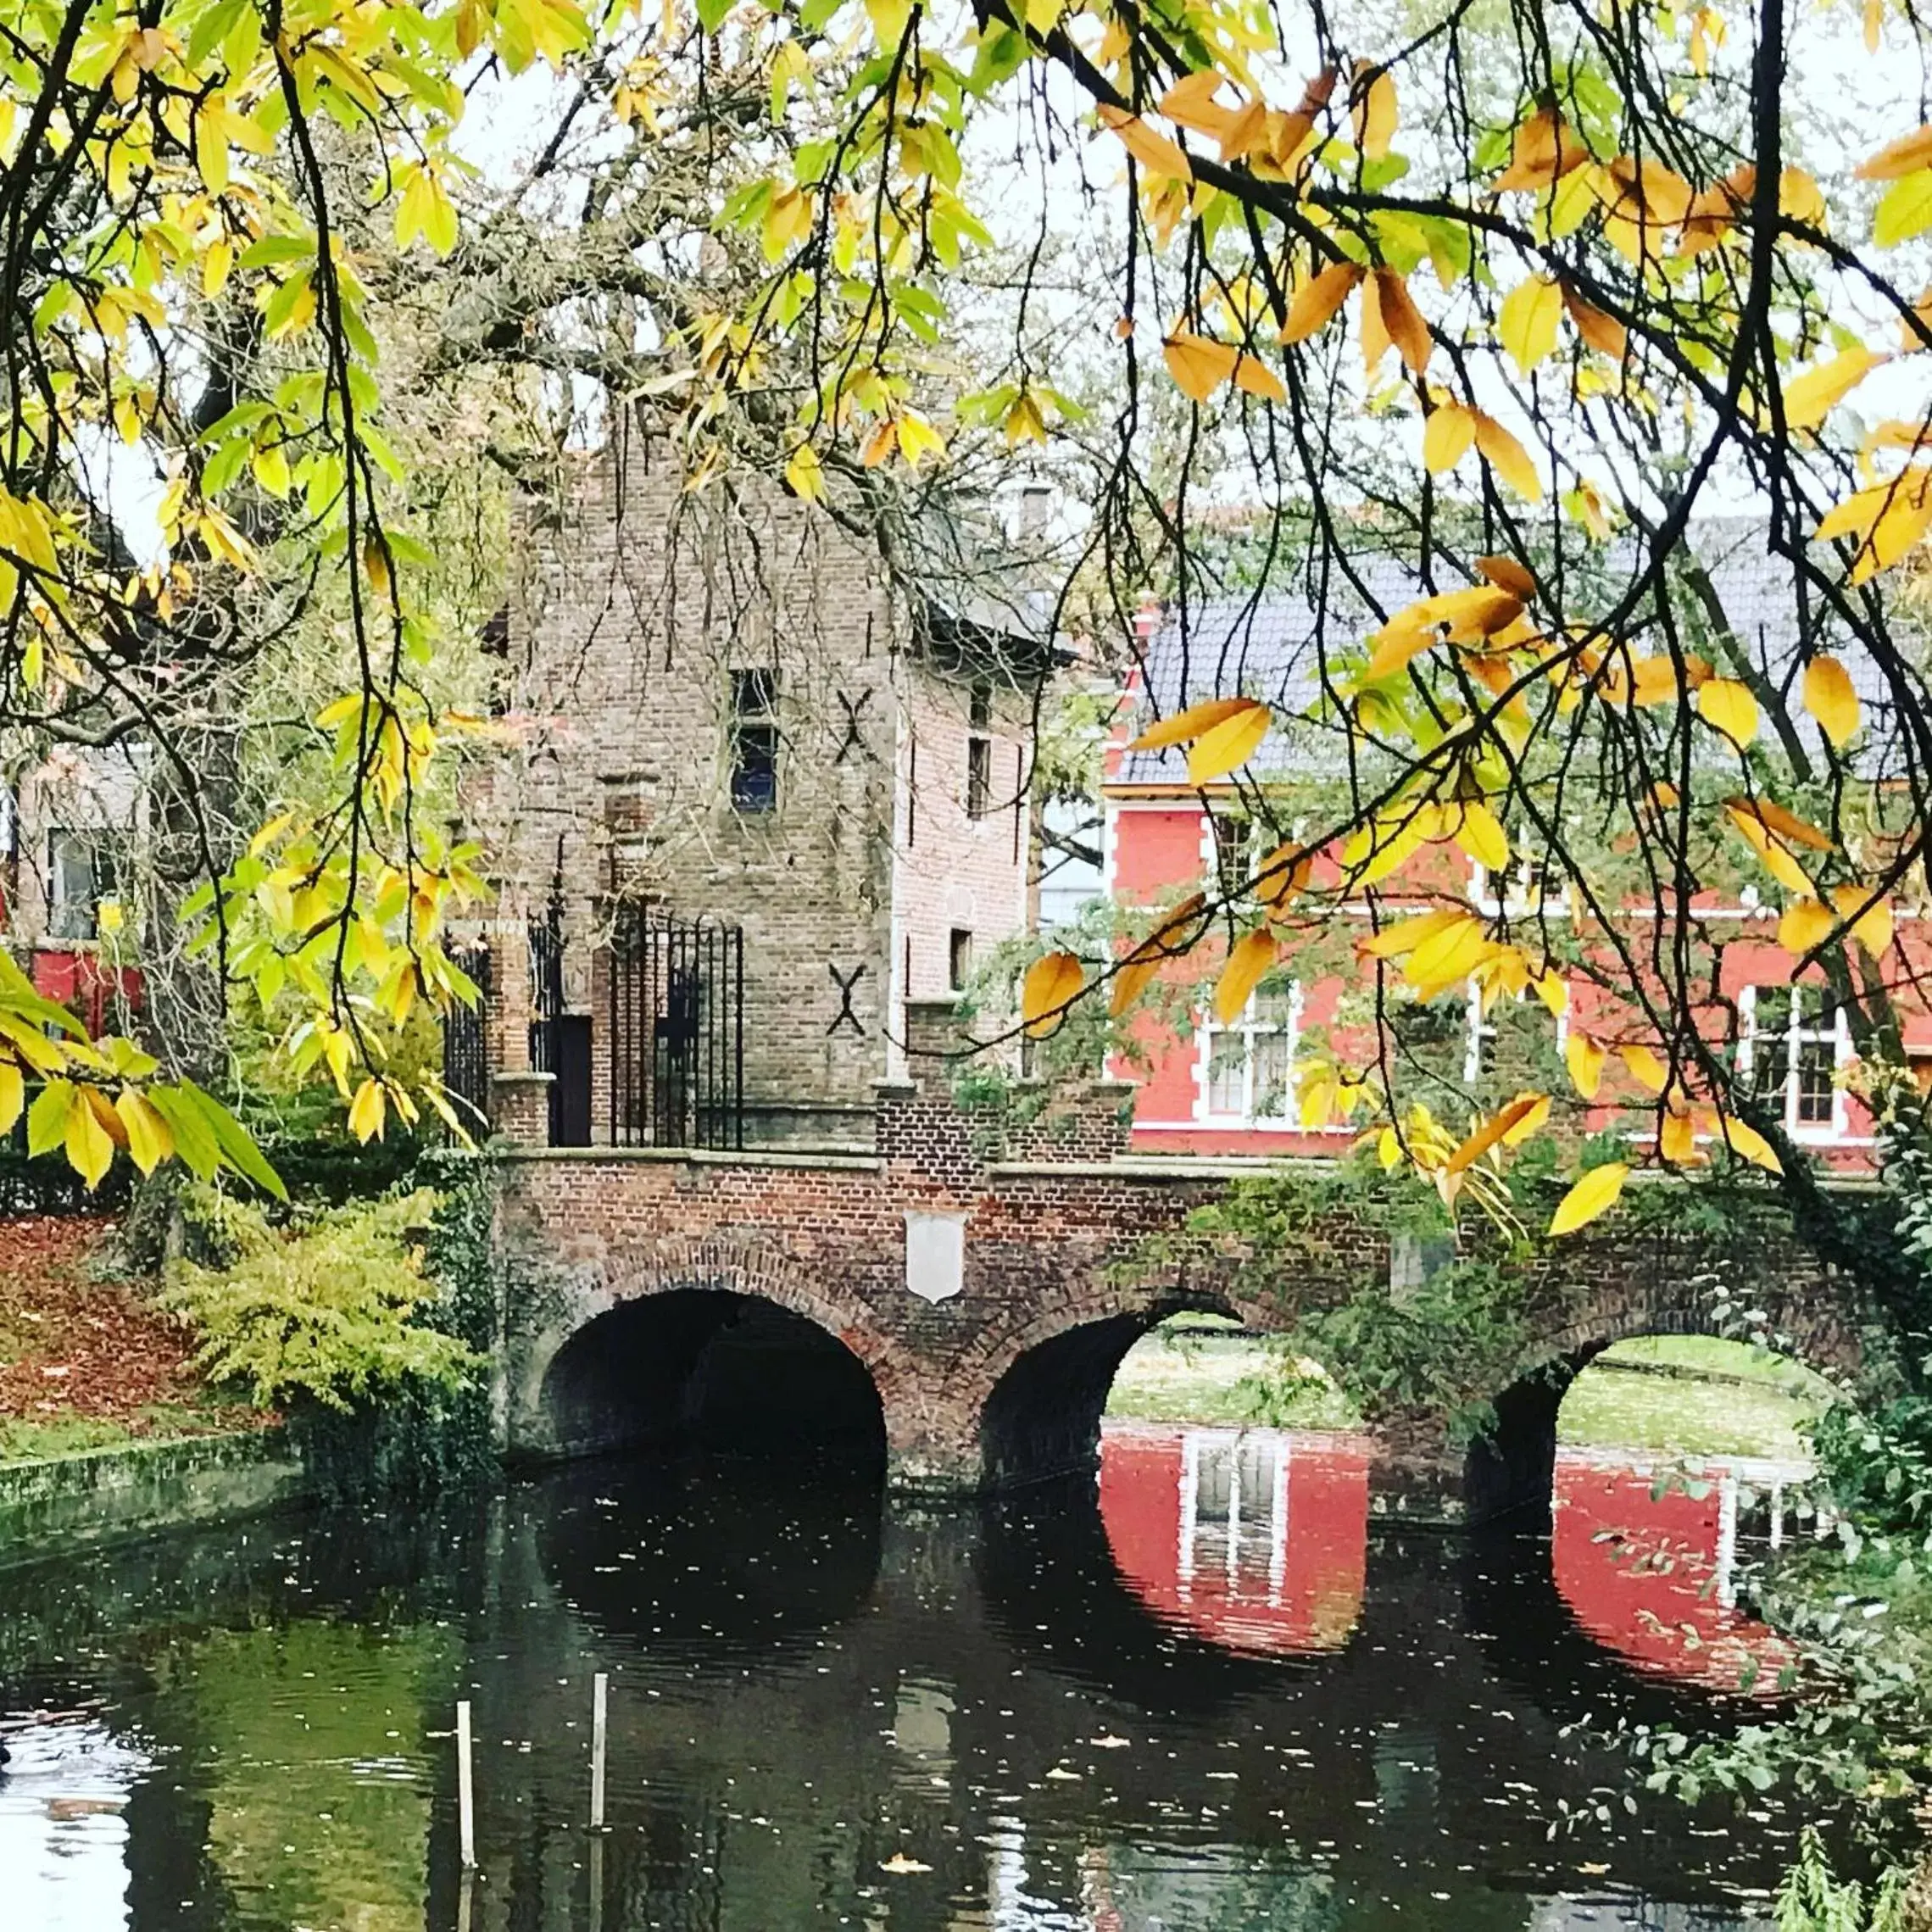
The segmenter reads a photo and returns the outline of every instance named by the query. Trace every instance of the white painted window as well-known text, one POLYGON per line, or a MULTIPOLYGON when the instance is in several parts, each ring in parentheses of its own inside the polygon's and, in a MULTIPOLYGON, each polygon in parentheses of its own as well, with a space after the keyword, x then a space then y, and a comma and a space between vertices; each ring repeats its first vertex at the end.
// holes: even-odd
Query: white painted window
POLYGON ((1301 993, 1298 982, 1275 978, 1257 988, 1234 1026, 1223 1027, 1211 1012, 1204 1015, 1197 1037, 1197 1119, 1244 1123, 1289 1123, 1294 1116, 1294 1063, 1300 1018, 1301 993))
POLYGON ((1494 1071, 1499 1030, 1494 1020, 1485 1012, 1482 988, 1473 978, 1467 983, 1463 1077, 1466 1083, 1474 1084, 1494 1071))
POLYGON ((1258 857, 1253 821, 1244 813, 1222 809, 1206 815, 1202 821, 1201 861, 1204 882, 1208 892, 1243 903, 1250 897, 1247 889, 1258 857))
MULTIPOLYGON (((1467 1083, 1474 1084, 1495 1072, 1500 1033, 1494 1001, 1485 1012, 1481 988, 1473 977, 1467 983, 1463 1078, 1467 1083)), ((1559 1054, 1567 1039, 1567 1010, 1554 1017, 1555 1044, 1559 1054)), ((1539 1011, 1543 1007, 1539 994, 1527 988, 1513 996, 1517 1005, 1524 1006, 1534 1001, 1539 1011)))
POLYGON ((1538 916, 1567 917, 1570 907, 1567 882, 1541 858, 1524 854, 1515 859, 1506 874, 1495 876, 1478 862, 1472 866, 1471 900, 1485 916, 1521 919, 1538 916))
POLYGON ((1852 1057, 1848 1018, 1827 987, 1808 984, 1745 988, 1740 997, 1741 1027, 1739 1068, 1762 1097, 1779 1105, 1785 1127, 1796 1139, 1824 1139, 1842 1135, 1846 1130, 1846 1096, 1838 1075, 1852 1057))

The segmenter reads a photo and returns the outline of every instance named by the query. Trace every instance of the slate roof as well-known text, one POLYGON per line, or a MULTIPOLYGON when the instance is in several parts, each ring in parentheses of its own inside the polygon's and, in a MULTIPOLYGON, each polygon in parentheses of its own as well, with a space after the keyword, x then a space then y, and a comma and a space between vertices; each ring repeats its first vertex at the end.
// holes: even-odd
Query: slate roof
MULTIPOLYGON (((1134 728, 1210 698, 1242 694, 1262 699, 1293 725, 1272 732, 1248 769, 1262 780, 1334 773, 1343 769, 1344 740, 1337 726, 1306 715, 1321 709, 1324 665, 1333 689, 1347 682, 1336 660, 1359 652, 1382 618, 1425 596, 1428 589, 1409 565, 1384 554, 1366 553, 1350 560, 1356 583, 1331 560, 1324 580, 1283 585, 1252 597, 1170 606, 1140 654, 1143 682, 1134 728)), ((1801 676, 1799 599, 1791 565, 1768 552, 1762 524, 1743 518, 1694 523, 1687 542, 1709 576, 1733 630, 1757 666, 1779 685, 1801 676)), ((1883 761, 1893 713, 1888 685, 1867 652, 1823 629, 1819 635, 1845 664, 1867 709, 1872 760, 1883 761)), ((1573 578, 1565 583, 1565 605, 1580 614, 1613 604, 1640 563, 1636 546, 1614 543, 1599 554, 1590 579, 1573 578)), ((1186 783, 1184 748, 1123 754, 1109 785, 1186 783)), ((1685 647, 1710 656, 1705 615, 1683 593, 1675 602, 1685 647)), ((1806 717, 1803 730, 1815 749, 1817 729, 1806 717)), ((1461 580, 1443 576, 1434 588, 1456 588, 1461 580)))

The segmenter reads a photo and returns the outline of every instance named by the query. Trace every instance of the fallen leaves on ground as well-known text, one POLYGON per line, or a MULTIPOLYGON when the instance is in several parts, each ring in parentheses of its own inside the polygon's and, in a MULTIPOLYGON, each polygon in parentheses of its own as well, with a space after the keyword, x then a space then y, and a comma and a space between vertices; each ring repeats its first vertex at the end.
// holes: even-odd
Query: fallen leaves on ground
POLYGON ((23 1423, 57 1441, 71 1434, 74 1446, 116 1435, 188 1434, 260 1425, 271 1418, 248 1406, 214 1401, 192 1367, 193 1338, 181 1323, 149 1305, 140 1283, 95 1278, 92 1261, 113 1233, 113 1222, 97 1218, 31 1217, 0 1220, 0 1436, 26 1434, 7 1426, 23 1423))

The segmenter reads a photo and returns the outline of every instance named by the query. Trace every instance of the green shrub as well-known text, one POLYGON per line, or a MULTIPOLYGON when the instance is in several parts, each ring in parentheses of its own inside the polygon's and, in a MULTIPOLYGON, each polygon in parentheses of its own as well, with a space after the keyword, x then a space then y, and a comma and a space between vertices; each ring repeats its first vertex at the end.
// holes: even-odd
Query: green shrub
POLYGON ((413 1389, 455 1390, 482 1365, 482 1358, 455 1337, 425 1322, 441 1292, 424 1274, 421 1235, 437 1211, 439 1197, 428 1191, 326 1208, 276 1226, 256 1206, 217 1189, 197 1185, 185 1205, 212 1253, 210 1263, 179 1259, 168 1265, 163 1304, 186 1317, 202 1338, 196 1364, 214 1383, 239 1386, 261 1407, 316 1406, 340 1412, 413 1389))

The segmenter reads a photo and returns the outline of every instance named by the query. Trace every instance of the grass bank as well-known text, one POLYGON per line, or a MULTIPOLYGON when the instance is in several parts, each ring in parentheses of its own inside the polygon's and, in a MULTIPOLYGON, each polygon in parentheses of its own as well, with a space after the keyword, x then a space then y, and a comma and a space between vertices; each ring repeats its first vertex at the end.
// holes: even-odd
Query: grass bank
MULTIPOLYGON (((1659 1336, 1617 1344, 1579 1374, 1565 1397, 1559 1420, 1559 1439, 1572 1446, 1627 1448, 1670 1455, 1736 1455, 1794 1460, 1807 1453, 1802 1428, 1830 1401, 1829 1384, 1789 1359, 1740 1344, 1701 1336, 1659 1336)), ((1356 1409, 1315 1363, 1295 1364, 1277 1344, 1201 1317, 1183 1317, 1157 1328, 1130 1350, 1116 1377, 1105 1414, 1113 1419, 1335 1429, 1360 1426, 1356 1409)))

